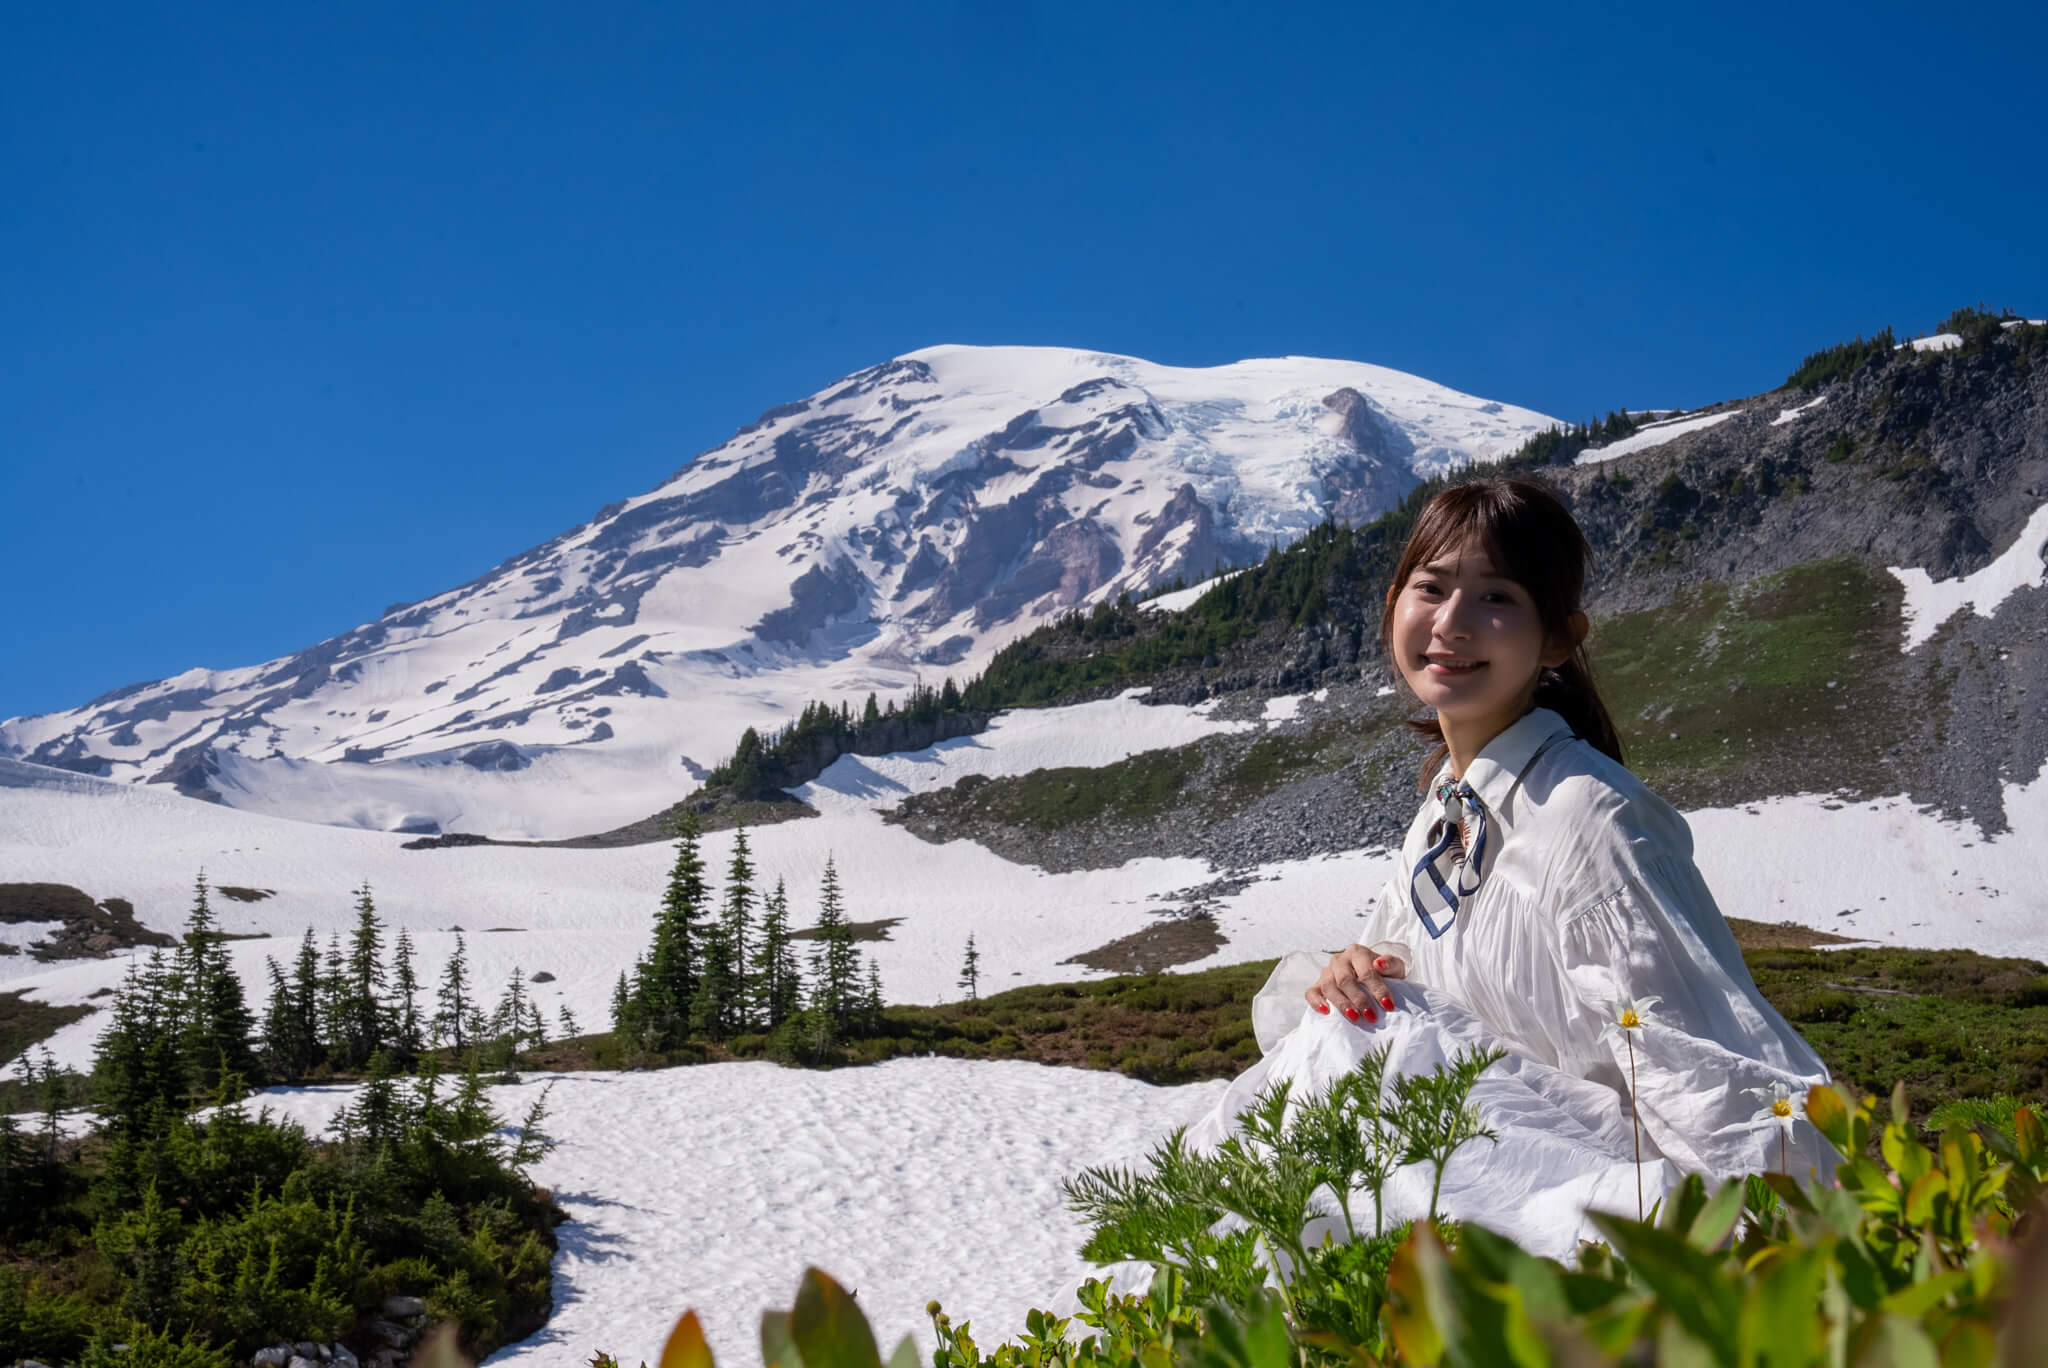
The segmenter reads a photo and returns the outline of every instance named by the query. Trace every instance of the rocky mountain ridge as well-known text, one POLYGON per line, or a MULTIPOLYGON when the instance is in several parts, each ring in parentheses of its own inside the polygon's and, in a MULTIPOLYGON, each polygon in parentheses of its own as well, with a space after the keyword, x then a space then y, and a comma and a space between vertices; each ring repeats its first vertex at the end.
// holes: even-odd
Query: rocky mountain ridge
MULTIPOLYGON (((1972 346, 1888 347, 1837 377, 1695 412, 1550 464, 1528 454, 1504 464, 1551 481, 1573 508, 1593 545, 1593 661, 1637 770, 1681 807, 1738 806, 1789 793, 1826 793, 1846 803, 1900 794, 1994 836, 2006 830, 2006 786, 2035 782, 2048 759, 2048 718, 2038 681, 2048 677, 2048 543, 2039 538, 2048 501, 2048 327, 2006 328, 1972 346), (1921 586, 1946 582, 1954 611, 1921 586), (1956 588, 1986 582, 1973 607, 1956 588)), ((918 796, 896 818, 932 840, 970 838, 1047 868, 1105 867, 1140 855, 1202 854, 1222 869, 1395 842, 1413 811, 1418 749, 1399 724, 1405 713, 1375 639, 1381 592, 1426 485, 1392 514, 1362 529, 1327 528, 1165 615, 1139 606, 1068 619, 1018 640, 993 663, 982 697, 1028 692, 1041 701, 1075 701, 1144 686, 1152 698, 1254 719, 1277 698, 1283 711, 1254 736, 1220 737, 1102 771, 997 780, 918 796), (1111 796, 1091 811, 1061 805, 1047 784, 1111 796)))

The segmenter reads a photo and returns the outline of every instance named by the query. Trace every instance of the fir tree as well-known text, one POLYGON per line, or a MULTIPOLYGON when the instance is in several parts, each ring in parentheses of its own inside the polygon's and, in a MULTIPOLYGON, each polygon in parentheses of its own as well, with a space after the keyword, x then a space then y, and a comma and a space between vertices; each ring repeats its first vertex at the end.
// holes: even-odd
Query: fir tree
POLYGON ((469 1038, 475 1008, 467 974, 466 949, 462 934, 458 931, 455 950, 444 966, 437 997, 437 1010, 433 1020, 434 1035, 437 1042, 451 1045, 458 1055, 473 1043, 469 1038))
POLYGON ((721 939, 727 974, 717 998, 721 1030, 726 1033, 744 1032, 753 1025, 748 975, 752 915, 756 894, 753 883, 755 873, 743 825, 736 830, 734 847, 728 869, 725 901, 721 924, 721 939))
MULTIPOLYGON (((621 970, 611 1001, 611 1020, 614 1032, 623 1038, 636 1039, 634 1001, 629 985, 627 973, 621 970)), ((644 959, 636 962, 636 971, 645 965, 644 959)))
POLYGON ((340 1002, 341 1028, 336 1035, 343 1067, 361 1067, 388 1044, 388 1007, 384 1000, 385 978, 382 956, 382 926, 377 916, 368 881, 357 890, 357 924, 351 935, 340 1002))
POLYGON ((859 954, 845 917, 835 861, 829 854, 821 885, 819 917, 815 928, 816 944, 811 953, 812 1006, 825 1013, 836 1030, 842 1031, 849 1025, 858 1002, 859 954))
POLYGON ((974 937, 971 933, 967 941, 963 966, 957 985, 966 993, 968 1001, 978 1000, 978 972, 979 958, 974 937))
POLYGON ((401 928, 395 942, 393 968, 392 1045, 400 1063, 415 1061, 426 1047, 417 1001, 420 987, 414 960, 414 948, 407 929, 401 928))
POLYGON ((321 1037, 329 1060, 338 1064, 346 1058, 351 1024, 348 997, 348 978, 339 933, 331 933, 322 958, 318 984, 318 1017, 321 1037))
POLYGON ((862 1031, 870 1036, 880 1034, 883 1022, 884 1003, 882 985, 877 961, 871 957, 867 961, 865 989, 862 994, 859 1015, 862 1031))
POLYGON ((762 926, 756 949, 752 975, 756 1018, 765 1029, 773 1030, 798 1012, 802 1004, 802 987, 788 925, 787 897, 783 881, 779 879, 775 889, 764 901, 762 926))
POLYGON ((42 1206, 41 1189, 42 1166, 34 1162, 12 1116, 0 1112, 0 1230, 9 1230, 42 1206))
POLYGON ((181 1000, 177 1005, 188 1075, 198 1092, 212 1092, 226 1071, 253 1080, 258 1068, 251 1037, 255 1025, 239 978, 225 952, 224 941, 213 920, 208 899, 208 887, 203 871, 195 883, 195 898, 176 960, 181 1000))
POLYGON ((153 951, 138 969, 134 962, 108 1008, 109 1024, 96 1043, 93 1076, 96 1109, 106 1134, 117 1140, 139 1140, 160 1132, 172 1117, 182 1114, 189 1087, 185 1053, 180 1047, 176 977, 159 951, 153 951))
POLYGON ((578 1021, 569 1006, 565 1003, 559 1010, 559 1026, 561 1038, 568 1040, 579 1037, 582 1033, 578 1021))
MULTIPOLYGON (((311 1011, 300 999, 293 983, 273 957, 266 960, 270 985, 270 993, 263 1029, 263 1046, 269 1076, 280 1081, 295 1082, 306 1077, 320 1057, 320 1047, 311 1011)), ((302 961, 312 953, 310 930, 300 957, 302 961)))
POLYGON ((309 926, 304 934, 299 952, 294 964, 292 978, 292 1002, 300 1018, 300 1028, 309 1043, 305 1069, 309 1070, 325 1058, 329 1042, 323 1034, 321 1014, 322 1004, 322 987, 320 957, 314 931, 309 926))
POLYGON ((530 1005, 522 972, 516 965, 512 971, 505 991, 491 1017, 492 1048, 491 1053, 501 1065, 509 1067, 518 1055, 529 1025, 530 1005))
POLYGON ((738 978, 729 950, 726 921, 722 916, 699 929, 696 940, 699 956, 697 980, 687 1013, 687 1032, 723 1040, 729 1016, 726 1009, 738 978))
POLYGON ((645 973, 639 977, 636 1007, 641 1031, 654 1033, 663 1044, 677 1043, 687 1031, 689 1014, 697 996, 699 944, 706 913, 707 892, 699 847, 700 827, 696 814, 687 812, 675 823, 676 855, 655 925, 654 938, 645 973))

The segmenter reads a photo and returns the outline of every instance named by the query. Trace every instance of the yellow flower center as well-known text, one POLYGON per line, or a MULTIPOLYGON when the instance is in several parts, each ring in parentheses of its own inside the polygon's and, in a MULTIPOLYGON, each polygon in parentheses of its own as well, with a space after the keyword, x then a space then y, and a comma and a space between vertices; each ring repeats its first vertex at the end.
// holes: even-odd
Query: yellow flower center
POLYGON ((1640 1018, 1636 1010, 1632 1007, 1623 1009, 1620 1018, 1620 1025, 1625 1029, 1638 1029, 1641 1024, 1640 1018))
POLYGON ((1780 1097, 1774 1100, 1771 1109, 1774 1116, 1778 1118, 1788 1118, 1794 1113, 1789 1099, 1780 1097))

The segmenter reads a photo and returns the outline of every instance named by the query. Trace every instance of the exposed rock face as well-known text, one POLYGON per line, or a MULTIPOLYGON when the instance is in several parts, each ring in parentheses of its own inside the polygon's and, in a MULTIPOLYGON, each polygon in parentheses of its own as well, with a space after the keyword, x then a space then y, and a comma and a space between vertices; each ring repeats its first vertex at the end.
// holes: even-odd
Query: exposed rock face
POLYGON ((1357 460, 1333 465, 1323 477, 1331 516, 1338 522, 1355 525, 1369 521, 1411 489, 1410 469, 1415 453, 1414 443, 1380 413, 1366 396, 1349 387, 1337 390, 1322 402, 1342 419, 1338 432, 1356 450, 1357 460))
POLYGON ((754 627, 754 637, 764 642, 802 649, 810 644, 813 636, 852 616, 865 607, 873 592, 873 586, 846 558, 828 565, 815 565, 792 584, 790 605, 764 615, 754 627))

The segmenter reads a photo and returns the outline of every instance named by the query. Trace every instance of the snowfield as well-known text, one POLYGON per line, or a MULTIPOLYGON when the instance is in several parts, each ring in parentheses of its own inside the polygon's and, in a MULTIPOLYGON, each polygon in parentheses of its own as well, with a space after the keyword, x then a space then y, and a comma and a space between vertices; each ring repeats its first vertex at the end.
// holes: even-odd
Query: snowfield
MULTIPOLYGON (((213 898, 223 931, 257 937, 228 945, 254 1005, 266 999, 265 957, 288 960, 308 927, 323 941, 353 924, 353 890, 367 879, 391 935, 404 926, 415 940, 422 982, 433 983, 462 932, 478 987, 494 1001, 513 973, 554 975, 532 989, 554 1027, 564 1006, 586 1031, 606 1027, 612 986, 649 942, 652 915, 673 854, 667 843, 594 851, 489 846, 406 852, 396 835, 293 822, 0 759, 0 881, 71 883, 97 899, 127 898, 145 925, 171 933, 181 928, 199 870, 214 884, 276 890, 253 904, 213 898)), ((796 794, 821 814, 747 833, 762 886, 787 881, 794 925, 810 926, 824 863, 835 861, 853 921, 893 920, 887 939, 867 944, 893 1002, 951 1000, 966 939, 975 936, 985 991, 1092 975, 1070 959, 1170 916, 1177 894, 1214 877, 1202 860, 1144 858, 1114 869, 1051 873, 1011 863, 970 841, 930 845, 880 815, 907 795, 946 787, 967 774, 1014 775, 1052 766, 1095 766, 1222 732, 1287 724, 1308 699, 1272 699, 1261 723, 1217 720, 1211 706, 1146 705, 1135 692, 1114 700, 1001 715, 986 732, 902 755, 843 758, 796 794)), ((1993 838, 1897 799, 1848 807, 1824 793, 1691 813, 1699 863, 1727 916, 1800 924, 1891 944, 1963 947, 2048 960, 2048 928, 2028 890, 2048 886, 2048 849, 2019 835, 2048 828, 2048 787, 2039 778, 2005 791, 2012 832, 1993 838)), ((1371 849, 1268 865, 1215 911, 1226 944, 1193 969, 1345 944, 1363 904, 1394 870, 1394 853, 1371 849)), ((0 986, 48 1003, 101 1005, 131 957, 43 964, 25 954, 0 957, 0 986)), ((86 1067, 99 1026, 91 1016, 62 1029, 48 1044, 61 1063, 86 1067)), ((719 888, 735 835, 705 836, 702 853, 719 888)), ((0 928, 0 939, 24 946, 49 928, 0 928)))
MULTIPOLYGON (((533 1170, 572 1218, 557 1229, 554 1315, 542 1331, 486 1361, 532 1368, 582 1368, 600 1348, 629 1364, 656 1361, 674 1319, 694 1307, 720 1363, 753 1362, 761 1310, 789 1308, 803 1269, 816 1265, 856 1292, 885 1355, 908 1332, 927 1356, 935 1346, 923 1308, 934 1297, 991 1343, 1022 1333, 1025 1310, 1061 1307, 1092 1269, 1078 1256, 1084 1229, 1064 1208, 1059 1184, 1092 1164, 1132 1162, 1165 1133, 1214 1106, 1221 1082, 1161 1089, 1113 1074, 1018 1063, 916 1059, 825 1073, 748 1062, 625 1074, 570 1074, 556 1077, 544 1129, 562 1143, 533 1170)), ((352 1094, 352 1088, 276 1090, 254 1101, 319 1132, 352 1094)), ((539 1077, 490 1090, 499 1113, 516 1125, 546 1081, 539 1077)))

